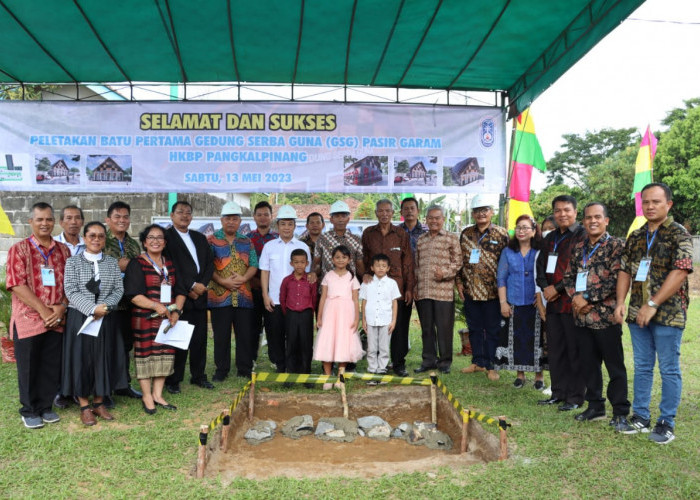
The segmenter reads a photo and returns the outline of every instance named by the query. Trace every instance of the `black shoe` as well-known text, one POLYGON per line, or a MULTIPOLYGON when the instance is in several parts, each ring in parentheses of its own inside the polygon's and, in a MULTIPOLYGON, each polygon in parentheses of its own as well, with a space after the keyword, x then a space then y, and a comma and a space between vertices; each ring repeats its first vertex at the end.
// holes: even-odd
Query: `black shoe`
POLYGON ((136 390, 129 386, 128 388, 116 390, 114 392, 115 395, 132 398, 135 399, 140 399, 142 398, 142 394, 141 392, 136 390))
POLYGON ((312 389, 315 388, 315 384, 311 383, 304 383, 304 387, 308 389, 312 389))
POLYGON ((416 373, 422 373, 437 369, 435 368, 437 367, 429 367, 421 366, 413 370, 416 373))
POLYGON ((71 402, 72 404, 72 399, 68 397, 64 396, 60 394, 57 394, 54 399, 53 404, 56 407, 63 410, 70 406, 71 402))
POLYGON ((177 410, 177 406, 169 404, 164 404, 157 402, 154 401, 155 405, 164 409, 168 410, 173 411, 177 410))
POLYGON ((558 408, 559 411, 569 411, 577 409, 581 406, 580 405, 572 403, 565 403, 561 405, 558 408))
POLYGON ((116 406, 116 404, 111 396, 104 396, 103 399, 104 406, 109 409, 114 409, 116 406))
POLYGON ((578 414, 574 417, 576 421, 582 422, 589 421, 604 420, 606 417, 604 410, 597 410, 590 407, 583 412, 578 414))
POLYGON ((214 375, 212 379, 212 382, 222 382, 228 377, 225 375, 214 375))
POLYGON ((393 370, 396 375, 400 377, 407 377, 409 376, 409 372, 407 371, 405 367, 398 367, 393 370))
POLYGON ((291 388, 295 385, 291 382, 284 382, 283 385, 284 388, 291 388))
POLYGON ((154 415, 158 409, 155 407, 151 409, 147 407, 145 401, 144 403, 142 399, 142 406, 145 413, 149 415, 154 415))
POLYGON ((521 388, 524 386, 525 380, 521 378, 516 378, 513 383, 513 386, 516 388, 521 388))
POLYGON ((237 372, 237 377, 240 377, 250 379, 252 378, 251 373, 245 372, 239 372, 241 371, 237 372))
POLYGON ((448 367, 446 368, 439 368, 440 373, 445 374, 450 374, 450 368, 448 367))
POLYGON ((179 383, 177 384, 173 384, 171 385, 167 384, 166 383, 165 388, 169 393, 174 394, 180 394, 181 392, 180 386, 179 383))
POLYGON ((537 404, 540 405, 553 405, 561 402, 564 400, 557 398, 553 397, 548 399, 542 400, 538 400, 537 404))
POLYGON ((540 380, 536 380, 534 383, 534 386, 533 386, 535 390, 539 390, 540 391, 544 389, 544 382, 540 380))
POLYGON ((209 389, 214 389, 214 385, 206 379, 202 379, 198 381, 191 381, 192 384, 202 388, 209 389))

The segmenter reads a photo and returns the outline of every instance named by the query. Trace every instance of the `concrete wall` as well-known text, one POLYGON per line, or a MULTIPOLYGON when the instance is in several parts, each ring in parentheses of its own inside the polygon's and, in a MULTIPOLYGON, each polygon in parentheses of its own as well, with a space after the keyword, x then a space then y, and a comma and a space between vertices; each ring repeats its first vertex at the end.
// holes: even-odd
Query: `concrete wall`
MULTIPOLYGON (((135 235, 150 223, 153 216, 168 216, 168 193, 109 194, 82 194, 35 192, 0 192, 0 204, 13 225, 15 236, 0 234, 0 265, 5 265, 7 250, 20 239, 28 237, 31 233, 28 223, 29 211, 34 203, 44 201, 51 204, 56 212, 56 226, 54 234, 59 234, 61 229, 58 223, 59 209, 67 205, 77 205, 83 209, 86 223, 93 220, 104 221, 108 206, 119 199, 131 205, 131 226, 128 234, 135 235)), ((218 216, 225 199, 207 194, 178 194, 178 200, 186 200, 191 203, 195 216, 218 216)))

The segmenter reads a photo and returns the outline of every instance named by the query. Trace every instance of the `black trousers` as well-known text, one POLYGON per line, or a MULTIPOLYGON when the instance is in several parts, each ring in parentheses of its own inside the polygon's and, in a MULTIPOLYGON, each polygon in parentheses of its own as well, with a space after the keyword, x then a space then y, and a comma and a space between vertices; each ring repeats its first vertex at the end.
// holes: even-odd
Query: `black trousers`
POLYGON ((547 330, 548 356, 552 386, 552 397, 563 400, 568 403, 581 405, 584 399, 585 387, 585 381, 581 370, 582 362, 578 347, 576 328, 572 314, 550 313, 547 316, 547 330))
POLYGON ((38 335, 19 340, 15 326, 13 335, 18 381, 19 397, 21 405, 19 412, 23 417, 40 417, 43 413, 51 410, 54 398, 57 392, 61 370, 62 356, 62 334, 51 330, 38 335))
POLYGON ((130 365, 130 353, 133 348, 134 339, 131 321, 131 311, 127 309, 128 310, 118 310, 113 313, 117 315, 119 324, 121 328, 124 345, 126 362, 126 374, 127 380, 130 385, 131 379, 129 367, 130 365))
POLYGON ((254 355, 253 359, 257 361, 260 344, 260 338, 264 325, 265 308, 262 294, 262 290, 258 288, 259 289, 252 289, 253 301, 253 331, 255 335, 254 342, 254 355))
POLYGON ((264 320, 267 339, 268 353, 270 361, 276 365, 278 374, 286 371, 286 343, 285 320, 283 312, 280 305, 275 305, 272 313, 265 309, 264 320))
POLYGON ((191 383, 197 383, 208 379, 205 372, 206 364, 207 334, 207 310, 190 309, 184 311, 180 319, 194 325, 194 330, 190 342, 188 350, 184 350, 175 348, 174 373, 166 378, 166 384, 171 385, 176 385, 183 381, 188 354, 190 358, 190 379, 191 383))
POLYGON ((314 313, 312 309, 307 309, 300 312, 288 310, 284 316, 285 322, 286 344, 286 360, 285 365, 287 373, 310 373, 313 350, 313 319, 314 313))
POLYGON ((422 367, 431 368, 449 369, 452 362, 452 348, 454 332, 454 301, 439 301, 431 299, 421 299, 416 302, 416 307, 420 319, 422 334, 422 367))
POLYGON ((396 326, 390 338, 390 350, 391 358, 394 370, 398 370, 405 369, 405 359, 409 350, 409 329, 412 310, 412 303, 407 305, 401 297, 398 301, 398 306, 396 326))
POLYGON ((582 369, 586 386, 585 398, 588 403, 588 408, 605 411, 605 399, 602 395, 603 383, 601 364, 604 363, 609 376, 609 381, 606 394, 613 408, 613 415, 625 416, 629 414, 630 406, 628 394, 627 376, 621 339, 622 331, 621 325, 613 325, 603 329, 594 329, 582 327, 576 327, 577 338, 582 362, 582 369))
POLYGON ((214 347, 215 377, 224 378, 229 374, 231 366, 231 332, 233 327, 235 335, 235 362, 238 374, 248 376, 252 373, 255 348, 255 340, 260 337, 254 330, 254 316, 253 309, 249 308, 233 307, 227 306, 210 309, 214 341, 214 347))

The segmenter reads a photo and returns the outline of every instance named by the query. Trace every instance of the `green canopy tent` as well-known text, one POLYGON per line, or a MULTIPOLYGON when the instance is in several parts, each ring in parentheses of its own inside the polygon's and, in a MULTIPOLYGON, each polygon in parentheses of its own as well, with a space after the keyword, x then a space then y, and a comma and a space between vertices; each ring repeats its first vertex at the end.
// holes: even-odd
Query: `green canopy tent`
POLYGON ((204 1, 180 0, 121 0, 117 2, 98 0, 51 1, 43 0, 0 0, 0 84, 46 83, 175 82, 245 82, 439 89, 449 91, 494 91, 511 116, 518 114, 609 32, 641 4, 644 0, 497 0, 489 2, 470 0, 233 0, 204 1))

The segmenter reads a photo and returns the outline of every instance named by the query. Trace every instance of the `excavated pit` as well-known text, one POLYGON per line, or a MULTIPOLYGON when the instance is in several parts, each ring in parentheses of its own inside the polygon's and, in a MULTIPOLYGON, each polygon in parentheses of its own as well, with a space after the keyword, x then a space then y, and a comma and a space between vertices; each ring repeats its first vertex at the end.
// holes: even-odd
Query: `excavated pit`
MULTIPOLYGON (((280 431, 285 422, 296 416, 311 415, 315 427, 321 417, 342 417, 343 413, 340 394, 335 391, 308 394, 256 392, 254 422, 247 420, 248 396, 243 399, 232 416, 228 447, 225 452, 220 449, 220 427, 209 436, 205 477, 217 477, 226 483, 236 478, 263 479, 274 477, 310 478, 336 476, 351 477, 374 477, 419 471, 427 471, 443 466, 461 468, 497 460, 499 455, 499 439, 493 434, 484 430, 479 422, 471 420, 469 424, 469 449, 467 453, 460 454, 461 431, 461 418, 442 394, 438 392, 437 405, 437 428, 451 437, 453 444, 450 450, 436 450, 423 446, 416 446, 402 439, 383 441, 358 436, 353 442, 322 441, 312 434, 293 439, 284 436, 280 431), (272 440, 250 445, 243 436, 256 422, 271 420, 277 424, 277 430, 272 440)), ((431 422, 430 388, 425 386, 380 386, 373 389, 348 394, 349 420, 371 415, 380 416, 394 428, 403 422, 431 422)))

